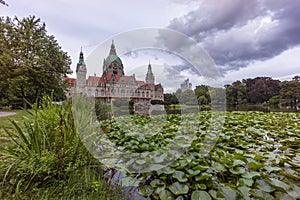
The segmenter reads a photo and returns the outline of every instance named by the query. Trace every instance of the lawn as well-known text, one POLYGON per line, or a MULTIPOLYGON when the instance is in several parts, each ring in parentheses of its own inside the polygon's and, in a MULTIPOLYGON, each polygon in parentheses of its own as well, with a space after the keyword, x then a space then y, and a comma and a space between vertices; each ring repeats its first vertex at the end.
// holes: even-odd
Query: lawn
POLYGON ((17 114, 13 115, 12 115, 4 117, 0 117, 0 129, 5 128, 12 128, 12 123, 10 122, 11 118, 12 120, 21 121, 24 115, 25 117, 27 113, 27 111, 25 110, 12 110, 8 112, 14 112, 17 114))
POLYGON ((25 110, 12 110, 8 112, 14 112, 17 114, 4 117, 0 117, 0 140, 1 144, 4 144, 8 139, 6 135, 4 137, 5 131, 4 129, 12 129, 13 127, 13 123, 12 125, 11 120, 20 121, 21 121, 24 116, 28 115, 27 111, 25 110))

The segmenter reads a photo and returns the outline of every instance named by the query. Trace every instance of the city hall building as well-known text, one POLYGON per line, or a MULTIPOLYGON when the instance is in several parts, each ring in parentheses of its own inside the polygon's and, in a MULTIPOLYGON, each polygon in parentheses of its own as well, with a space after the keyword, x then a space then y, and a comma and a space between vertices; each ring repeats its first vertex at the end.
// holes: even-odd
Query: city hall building
POLYGON ((126 99, 134 102, 134 108, 136 113, 146 114, 147 110, 151 107, 151 100, 164 100, 163 92, 164 92, 163 88, 161 84, 155 84, 155 77, 152 70, 151 64, 149 63, 148 67, 145 71, 145 80, 137 80, 134 74, 130 75, 125 75, 124 70, 124 66, 121 59, 117 54, 115 46, 112 40, 112 42, 109 54, 103 62, 103 71, 102 76, 90 76, 86 79, 87 71, 87 67, 84 61, 84 56, 82 51, 80 52, 79 59, 76 70, 76 78, 66 78, 71 86, 67 92, 67 97, 71 98, 75 94, 80 94, 101 99, 102 99, 104 103, 111 103, 116 99, 126 99))

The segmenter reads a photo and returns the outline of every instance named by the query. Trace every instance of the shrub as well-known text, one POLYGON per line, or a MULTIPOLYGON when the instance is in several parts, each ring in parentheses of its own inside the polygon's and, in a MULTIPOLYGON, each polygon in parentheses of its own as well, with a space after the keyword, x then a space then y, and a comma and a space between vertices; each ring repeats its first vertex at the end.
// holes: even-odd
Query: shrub
POLYGON ((112 199, 120 199, 119 193, 114 191, 111 187, 102 180, 103 168, 97 160, 93 158, 83 145, 75 127, 72 112, 72 107, 71 103, 66 103, 62 105, 54 105, 51 98, 45 96, 39 108, 36 104, 32 106, 32 110, 28 111, 29 116, 20 123, 12 121, 15 130, 6 130, 7 135, 11 138, 12 144, 1 148, 0 176, 1 180, 1 199, 19 198, 22 199, 34 198, 51 199, 76 199, 80 198, 89 199, 99 198, 112 199))

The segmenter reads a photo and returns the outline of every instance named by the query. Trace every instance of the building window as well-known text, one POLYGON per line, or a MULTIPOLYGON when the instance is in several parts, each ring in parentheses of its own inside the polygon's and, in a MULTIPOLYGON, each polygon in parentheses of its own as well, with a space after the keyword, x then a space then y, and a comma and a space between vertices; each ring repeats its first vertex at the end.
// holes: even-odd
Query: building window
POLYGON ((125 96, 125 90, 123 88, 121 91, 121 96, 125 96))

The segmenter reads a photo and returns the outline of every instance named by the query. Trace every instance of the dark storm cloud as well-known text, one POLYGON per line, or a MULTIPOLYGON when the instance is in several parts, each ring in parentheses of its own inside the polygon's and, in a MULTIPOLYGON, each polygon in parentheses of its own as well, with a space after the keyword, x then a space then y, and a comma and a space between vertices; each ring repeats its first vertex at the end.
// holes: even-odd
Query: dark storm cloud
MULTIPOLYGON (((300 0, 253 0, 249 1, 239 0, 228 0, 224 1, 214 0, 205 0, 199 2, 199 7, 182 17, 173 19, 167 27, 182 32, 191 37, 201 44, 214 60, 216 64, 223 67, 219 69, 223 74, 228 71, 235 70, 246 66, 250 63, 259 60, 266 60, 278 55, 284 51, 300 44, 300 11, 300 0)), ((172 48, 176 48, 180 48, 180 44, 176 46, 172 42, 172 48)), ((168 39, 164 42, 169 43, 168 39)), ((181 0, 175 0, 177 3, 181 0)))

